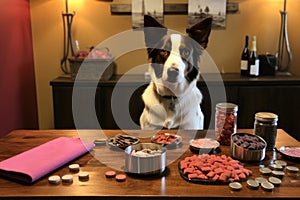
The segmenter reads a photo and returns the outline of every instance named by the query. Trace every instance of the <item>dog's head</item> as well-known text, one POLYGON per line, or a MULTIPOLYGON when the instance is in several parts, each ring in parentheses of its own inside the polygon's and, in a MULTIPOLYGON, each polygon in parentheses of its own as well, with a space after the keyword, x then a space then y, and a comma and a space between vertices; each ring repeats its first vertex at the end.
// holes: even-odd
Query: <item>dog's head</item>
POLYGON ((177 34, 179 33, 168 34, 168 30, 153 18, 145 14, 144 19, 144 31, 148 54, 151 64, 150 74, 153 81, 156 85, 156 89, 159 95, 166 96, 173 95, 178 96, 182 95, 193 82, 195 85, 199 75, 198 62, 203 49, 207 47, 208 40, 211 30, 212 18, 210 17, 205 18, 190 28, 186 29, 187 35, 177 34))

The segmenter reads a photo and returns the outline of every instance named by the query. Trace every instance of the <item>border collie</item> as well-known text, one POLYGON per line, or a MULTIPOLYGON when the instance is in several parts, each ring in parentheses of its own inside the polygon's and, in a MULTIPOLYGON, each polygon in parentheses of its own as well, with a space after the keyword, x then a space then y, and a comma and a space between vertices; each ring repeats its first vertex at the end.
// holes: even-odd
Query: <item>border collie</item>
POLYGON ((145 41, 147 48, 148 56, 151 62, 151 66, 149 67, 149 71, 151 78, 151 82, 142 95, 142 98, 145 105, 143 112, 140 118, 140 124, 142 129, 177 129, 196 130, 203 129, 203 125, 204 117, 200 107, 202 99, 202 95, 200 91, 197 87, 197 81, 200 74, 198 66, 199 58, 203 51, 207 46, 208 40, 211 30, 212 18, 208 17, 203 19, 198 23, 186 29, 187 35, 184 35, 176 33, 168 34, 168 30, 151 16, 144 15, 144 29, 145 41))

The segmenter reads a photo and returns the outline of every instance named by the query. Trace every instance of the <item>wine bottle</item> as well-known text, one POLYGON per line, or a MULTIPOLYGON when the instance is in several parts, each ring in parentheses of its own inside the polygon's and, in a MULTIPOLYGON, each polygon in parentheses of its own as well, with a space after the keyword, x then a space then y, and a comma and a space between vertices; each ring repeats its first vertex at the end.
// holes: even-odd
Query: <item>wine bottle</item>
POLYGON ((253 36, 251 48, 250 54, 248 62, 248 67, 247 71, 248 76, 255 77, 259 76, 259 59, 257 55, 256 38, 256 36, 253 36))
POLYGON ((245 40, 245 45, 243 50, 242 53, 241 57, 240 70, 241 75, 246 76, 247 76, 248 62, 250 53, 248 43, 249 45, 249 39, 248 35, 246 35, 245 40))

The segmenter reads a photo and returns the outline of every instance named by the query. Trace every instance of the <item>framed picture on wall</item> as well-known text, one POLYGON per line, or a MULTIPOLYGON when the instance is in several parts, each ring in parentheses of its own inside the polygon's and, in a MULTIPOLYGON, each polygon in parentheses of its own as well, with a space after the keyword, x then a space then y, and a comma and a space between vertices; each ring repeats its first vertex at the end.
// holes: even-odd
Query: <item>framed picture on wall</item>
POLYGON ((164 1, 162 0, 132 0, 132 24, 133 28, 139 28, 144 26, 144 16, 145 14, 150 15, 156 19, 156 20, 162 24, 163 24, 164 21, 163 10, 164 1))
POLYGON ((215 28, 219 28, 223 29, 226 28, 226 0, 189 0, 188 9, 188 26, 191 26, 195 24, 202 18, 204 18, 208 16, 212 16, 213 18, 213 22, 212 27, 215 28))

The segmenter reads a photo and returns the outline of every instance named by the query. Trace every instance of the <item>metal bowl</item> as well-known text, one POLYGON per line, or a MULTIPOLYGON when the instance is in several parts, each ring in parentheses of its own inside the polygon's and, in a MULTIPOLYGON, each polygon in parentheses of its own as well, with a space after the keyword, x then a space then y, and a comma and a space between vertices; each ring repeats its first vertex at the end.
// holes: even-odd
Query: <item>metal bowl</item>
POLYGON ((253 134, 247 133, 235 133, 231 135, 231 142, 230 146, 231 154, 232 157, 237 159, 241 161, 252 162, 256 162, 260 161, 264 159, 266 154, 266 147, 267 145, 264 139, 259 136, 253 134), (233 141, 233 138, 237 135, 242 136, 247 135, 250 137, 254 137, 258 138, 258 140, 264 144, 264 147, 261 149, 256 150, 240 147, 237 143, 233 141))
POLYGON ((161 145, 153 143, 141 143, 133 145, 132 145, 126 148, 125 151, 125 172, 128 173, 139 175, 154 175, 161 174, 165 171, 166 165, 166 154, 167 148, 161 146, 161 145), (150 155, 139 155, 134 153, 137 151, 139 151, 147 149, 155 151, 159 151, 160 152, 153 155, 149 154, 150 155))

